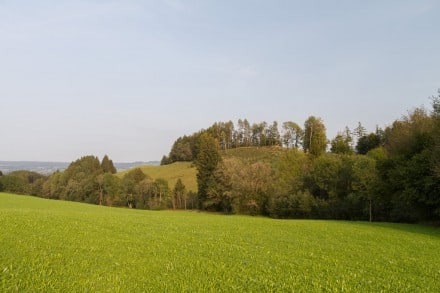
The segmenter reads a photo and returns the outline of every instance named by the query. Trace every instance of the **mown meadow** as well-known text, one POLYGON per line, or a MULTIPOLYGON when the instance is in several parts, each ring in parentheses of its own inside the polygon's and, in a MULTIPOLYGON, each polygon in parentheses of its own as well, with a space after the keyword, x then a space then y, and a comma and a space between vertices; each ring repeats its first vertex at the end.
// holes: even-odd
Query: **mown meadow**
MULTIPOLYGON (((188 191, 197 192, 197 186, 196 175, 197 171, 193 163, 189 162, 175 162, 177 163, 166 165, 161 166, 149 165, 144 165, 139 167, 142 171, 145 174, 154 180, 162 178, 166 180, 171 188, 174 187, 178 179, 181 179, 187 190, 188 191)), ((130 171, 126 170, 118 173, 117 176, 122 179, 124 175, 130 171)), ((133 170, 134 168, 130 169, 133 170)))
POLYGON ((439 228, 404 224, 303 220, 279 220, 259 217, 223 215, 185 211, 150 211, 108 207, 0 193, 0 292, 48 292, 52 291, 73 292, 174 292, 178 291, 203 292, 311 292, 315 291, 396 292, 440 292, 440 232, 439 228))

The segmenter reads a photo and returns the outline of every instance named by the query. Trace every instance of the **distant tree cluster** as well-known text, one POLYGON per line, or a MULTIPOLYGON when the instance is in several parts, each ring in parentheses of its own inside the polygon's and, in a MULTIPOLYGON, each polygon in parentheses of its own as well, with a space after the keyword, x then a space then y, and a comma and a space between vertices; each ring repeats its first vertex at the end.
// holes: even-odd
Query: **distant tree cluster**
POLYGON ((24 170, 19 170, 6 174, 0 173, 0 191, 6 191, 14 193, 21 194, 39 195, 41 192, 43 184, 48 177, 36 172, 24 170))
POLYGON ((179 161, 193 161, 197 158, 199 150, 198 144, 201 134, 207 134, 217 140, 221 150, 243 147, 254 147, 283 146, 286 148, 298 148, 303 147, 305 152, 309 152, 314 155, 318 155, 326 150, 327 140, 325 132, 325 127, 322 119, 312 116, 306 120, 303 130, 297 123, 291 121, 283 122, 281 132, 279 129, 278 122, 275 121, 270 124, 263 122, 250 124, 247 119, 243 120, 239 119, 236 126, 232 121, 226 122, 217 122, 208 128, 195 133, 189 136, 183 136, 178 138, 174 143, 168 156, 164 156, 161 161, 162 165, 170 164, 179 161))
POLYGON ((25 171, 17 171, 4 175, 0 174, 0 190, 20 194, 28 194, 45 198, 84 202, 88 203, 111 206, 123 206, 131 208, 150 209, 156 209, 173 208, 178 209, 195 208, 194 195, 188 193, 182 181, 178 180, 174 189, 170 190, 167 180, 161 179, 152 180, 138 168, 129 171, 121 178, 115 175, 116 169, 112 161, 105 155, 101 162, 94 156, 85 156, 71 163, 64 172, 56 172, 49 176, 44 176, 35 172, 25 171))

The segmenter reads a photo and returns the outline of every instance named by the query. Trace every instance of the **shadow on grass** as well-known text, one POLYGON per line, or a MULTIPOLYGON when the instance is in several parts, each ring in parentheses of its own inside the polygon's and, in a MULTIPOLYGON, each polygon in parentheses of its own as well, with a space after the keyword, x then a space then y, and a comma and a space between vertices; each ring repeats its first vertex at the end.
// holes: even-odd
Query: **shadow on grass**
POLYGON ((385 228, 388 229, 392 229, 406 232, 427 235, 433 237, 440 238, 440 226, 431 225, 415 224, 396 223, 386 222, 371 222, 373 223, 365 222, 358 222, 359 224, 363 224, 372 226, 385 228))

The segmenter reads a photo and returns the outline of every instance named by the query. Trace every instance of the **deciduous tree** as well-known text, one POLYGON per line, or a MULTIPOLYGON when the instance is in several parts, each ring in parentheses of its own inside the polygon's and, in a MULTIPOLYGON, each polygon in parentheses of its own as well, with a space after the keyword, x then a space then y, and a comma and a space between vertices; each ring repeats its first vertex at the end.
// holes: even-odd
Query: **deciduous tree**
POLYGON ((311 116, 305 121, 304 128, 304 139, 303 144, 304 150, 314 156, 318 156, 326 151, 327 144, 326 129, 322 119, 318 117, 311 116))
POLYGON ((125 198, 126 205, 130 208, 136 207, 136 200, 138 193, 139 190, 137 186, 142 181, 148 177, 142 172, 143 171, 139 168, 135 168, 126 173, 122 179, 121 184, 121 188, 125 198))
POLYGON ((304 136, 304 132, 299 125, 294 122, 290 121, 288 121, 283 123, 283 143, 285 147, 290 148, 298 148, 302 144, 302 140, 304 136))
POLYGON ((353 175, 354 179, 352 184, 353 192, 359 197, 364 200, 368 202, 368 217, 370 222, 374 221, 373 220, 373 201, 377 195, 378 177, 378 173, 376 169, 376 162, 374 159, 367 156, 357 156, 355 161, 353 165, 353 175))
POLYGON ((356 146, 356 150, 358 154, 367 154, 369 151, 382 145, 384 140, 384 135, 383 131, 379 128, 377 128, 375 133, 371 133, 367 135, 365 135, 359 138, 356 146))
POLYGON ((349 154, 353 153, 353 148, 352 150, 351 145, 352 139, 349 133, 345 132, 346 133, 338 133, 335 138, 331 141, 331 147, 330 149, 332 153, 339 154, 349 154))
POLYGON ((172 194, 172 205, 173 209, 187 209, 187 197, 186 188, 181 179, 179 178, 176 182, 172 194))
MULTIPOLYGON (((437 180, 440 180, 440 88, 438 91, 438 95, 432 97, 432 116, 434 125, 433 134, 433 149, 432 153, 433 169, 434 175, 436 176, 437 180)), ((440 209, 439 211, 439 216, 440 214, 440 209)))

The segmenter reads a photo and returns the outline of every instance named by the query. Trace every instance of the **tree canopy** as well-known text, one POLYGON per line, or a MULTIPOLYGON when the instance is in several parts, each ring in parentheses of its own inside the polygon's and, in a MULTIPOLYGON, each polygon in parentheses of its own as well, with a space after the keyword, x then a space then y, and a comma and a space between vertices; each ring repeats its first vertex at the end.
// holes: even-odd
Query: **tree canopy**
POLYGON ((304 122, 304 143, 303 141, 304 150, 314 156, 318 156, 326 151, 327 144, 326 129, 324 124, 321 118, 313 117, 315 116, 311 116, 304 122))

